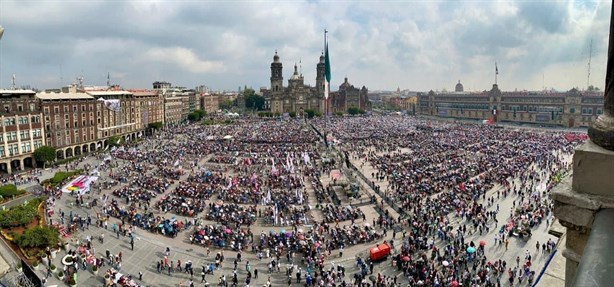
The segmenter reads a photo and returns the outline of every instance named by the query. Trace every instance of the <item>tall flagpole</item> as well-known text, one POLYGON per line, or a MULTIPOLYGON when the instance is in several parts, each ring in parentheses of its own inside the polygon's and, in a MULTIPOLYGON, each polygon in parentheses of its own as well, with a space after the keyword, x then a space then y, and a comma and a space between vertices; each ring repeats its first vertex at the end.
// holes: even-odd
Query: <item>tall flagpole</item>
MULTIPOLYGON (((325 84, 324 90, 325 102, 325 120, 324 135, 324 139, 326 147, 328 150, 327 133, 327 127, 329 107, 329 86, 328 82, 326 78, 326 71, 324 76, 325 76, 324 80, 325 84)), ((327 47, 327 32, 328 32, 325 28, 324 33, 324 49, 328 54, 327 47)))

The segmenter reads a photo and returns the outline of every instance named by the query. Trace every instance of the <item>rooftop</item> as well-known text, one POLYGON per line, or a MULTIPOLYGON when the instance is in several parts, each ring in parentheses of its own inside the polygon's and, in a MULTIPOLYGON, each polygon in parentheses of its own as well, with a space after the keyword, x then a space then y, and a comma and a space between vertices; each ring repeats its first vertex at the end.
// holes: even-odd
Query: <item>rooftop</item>
POLYGON ((127 91, 87 91, 87 95, 88 94, 95 97, 98 96, 108 96, 127 95, 131 95, 134 93, 127 91))
POLYGON ((74 99, 91 100, 95 99, 93 97, 85 93, 37 93, 36 97, 42 100, 67 100, 74 99))
POLYGON ((0 89, 0 94, 34 94, 37 93, 32 90, 16 90, 0 89))

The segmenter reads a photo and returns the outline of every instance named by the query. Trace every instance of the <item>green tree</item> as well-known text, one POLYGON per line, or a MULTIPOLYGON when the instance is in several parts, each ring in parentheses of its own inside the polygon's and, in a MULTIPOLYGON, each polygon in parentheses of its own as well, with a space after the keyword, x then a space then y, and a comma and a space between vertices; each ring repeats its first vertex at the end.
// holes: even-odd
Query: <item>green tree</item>
POLYGON ((52 147, 48 146, 45 145, 40 147, 35 150, 33 154, 35 159, 39 162, 43 162, 43 167, 44 169, 46 164, 52 162, 56 157, 56 149, 52 147))
POLYGON ((228 99, 226 100, 225 100, 220 103, 219 104, 219 109, 224 110, 229 110, 234 106, 234 102, 232 100, 228 99))
POLYGON ((293 111, 291 112, 289 112, 289 116, 292 118, 295 118, 297 115, 297 113, 293 111))
POLYGON ((117 136, 112 136, 108 138, 108 143, 110 147, 119 146, 121 142, 121 137, 117 136))
POLYGON ((248 109, 256 110, 260 111, 264 109, 265 100, 264 97, 254 94, 244 97, 245 101, 245 107, 248 109))
POLYGON ((355 107, 351 107, 347 109, 348 113, 348 114, 353 115, 361 114, 365 114, 365 111, 359 108, 355 107))
POLYGON ((151 123, 147 126, 152 129, 157 130, 163 127, 163 123, 161 122, 153 122, 155 123, 151 123))
POLYGON ((304 112, 306 114, 307 118, 312 118, 316 115, 316 111, 312 109, 305 109, 304 112))
POLYGON ((46 226, 37 226, 27 230, 22 234, 17 236, 14 240, 17 245, 22 248, 35 247, 39 248, 52 247, 56 246, 59 242, 59 238, 60 234, 58 230, 54 228, 46 226))

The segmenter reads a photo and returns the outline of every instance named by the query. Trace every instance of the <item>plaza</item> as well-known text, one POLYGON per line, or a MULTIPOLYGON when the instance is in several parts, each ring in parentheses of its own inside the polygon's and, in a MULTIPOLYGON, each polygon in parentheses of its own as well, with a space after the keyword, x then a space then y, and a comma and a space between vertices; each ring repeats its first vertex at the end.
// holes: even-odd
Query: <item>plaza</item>
MULTIPOLYGON (((582 140, 562 131, 500 129, 482 125, 448 123, 405 117, 370 116, 362 117, 332 118, 326 129, 322 119, 259 120, 243 118, 231 125, 205 126, 198 124, 184 125, 108 151, 86 156, 83 160, 41 172, 40 179, 51 177, 55 171, 79 169, 99 177, 87 194, 79 195, 47 189, 56 199, 49 209, 54 211, 49 221, 65 227, 70 250, 86 254, 86 266, 78 265, 77 286, 97 286, 114 283, 103 275, 113 267, 119 286, 187 286, 206 286, 202 274, 211 287, 224 281, 232 286, 235 273, 238 286, 303 286, 368 286, 450 286, 510 286, 510 276, 515 286, 527 286, 542 269, 556 245, 556 238, 547 234, 553 220, 549 190, 568 173, 572 149, 582 140), (370 263, 368 249, 384 242, 393 244, 393 253, 386 261, 370 263), (358 198, 349 195, 350 185, 358 186, 358 198), (319 136, 327 132, 331 138, 329 148, 319 136), (92 270, 92 262, 100 267, 96 276, 92 270)), ((66 286, 55 274, 47 279, 47 286, 66 286)), ((66 252, 61 250, 53 261, 59 267, 66 252)), ((37 272, 43 278, 47 271, 42 265, 37 272)))

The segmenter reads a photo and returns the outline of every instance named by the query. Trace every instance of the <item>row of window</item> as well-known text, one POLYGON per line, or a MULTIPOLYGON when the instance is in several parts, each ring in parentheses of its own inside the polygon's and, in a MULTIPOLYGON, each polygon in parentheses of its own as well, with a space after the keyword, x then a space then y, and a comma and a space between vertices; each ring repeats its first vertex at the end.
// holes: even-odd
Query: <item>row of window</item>
POLYGON ((34 145, 32 146, 29 142, 25 142, 21 143, 21 146, 17 144, 17 143, 7 145, 7 149, 5 151, 5 147, 4 145, 0 145, 0 157, 11 156, 17 155, 20 153, 19 148, 21 147, 21 153, 28 153, 42 146, 43 146, 43 144, 42 140, 36 140, 38 141, 34 141, 34 145))
MULTIPOLYGON (((38 138, 42 137, 42 130, 40 129, 35 129, 31 130, 25 130, 19 131, 19 139, 22 140, 28 140, 32 137, 33 138, 38 138)), ((5 137, 7 142, 17 141, 18 139, 18 133, 15 131, 12 132, 0 133, 0 143, 6 142, 5 141, 5 137)))
POLYGON ((40 123, 40 116, 35 115, 30 117, 26 116, 20 116, 16 118, 17 117, 5 117, 4 122, 4 126, 13 126, 17 124, 22 125, 29 124, 30 122, 35 123, 40 123))

